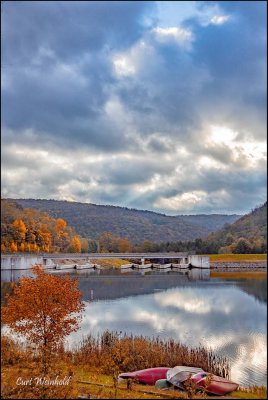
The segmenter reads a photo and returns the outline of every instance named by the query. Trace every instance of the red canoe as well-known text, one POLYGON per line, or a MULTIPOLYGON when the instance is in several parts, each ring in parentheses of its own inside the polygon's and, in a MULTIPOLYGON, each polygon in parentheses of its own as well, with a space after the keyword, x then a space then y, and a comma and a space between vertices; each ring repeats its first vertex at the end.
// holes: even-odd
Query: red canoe
POLYGON ((141 383, 152 385, 155 385, 155 382, 160 379, 166 379, 166 377, 167 371, 171 368, 165 367, 157 367, 155 368, 151 368, 132 372, 122 373, 117 377, 120 379, 134 379, 141 383))
POLYGON ((206 392, 217 395, 224 395, 233 391, 237 390, 238 386, 239 386, 237 383, 233 382, 221 377, 205 372, 199 372, 191 377, 191 380, 196 383, 197 387, 204 388, 206 392))

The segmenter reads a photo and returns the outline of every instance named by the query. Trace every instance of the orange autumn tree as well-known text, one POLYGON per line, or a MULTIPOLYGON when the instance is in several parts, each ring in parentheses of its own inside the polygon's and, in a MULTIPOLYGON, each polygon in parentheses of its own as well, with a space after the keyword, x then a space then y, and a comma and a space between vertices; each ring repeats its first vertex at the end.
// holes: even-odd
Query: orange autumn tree
POLYGON ((15 333, 23 335, 29 342, 35 344, 42 356, 43 372, 46 374, 52 352, 56 354, 57 349, 61 347, 66 336, 73 332, 78 330, 82 312, 84 308, 81 298, 81 293, 78 288, 78 281, 65 276, 56 276, 45 273, 39 265, 32 268, 36 278, 26 277, 21 278, 18 284, 13 286, 13 293, 7 296, 7 305, 2 307, 2 321, 12 329, 15 333))
POLYGON ((80 253, 81 251, 81 241, 79 237, 80 236, 75 235, 71 240, 71 243, 68 249, 71 253, 80 253))

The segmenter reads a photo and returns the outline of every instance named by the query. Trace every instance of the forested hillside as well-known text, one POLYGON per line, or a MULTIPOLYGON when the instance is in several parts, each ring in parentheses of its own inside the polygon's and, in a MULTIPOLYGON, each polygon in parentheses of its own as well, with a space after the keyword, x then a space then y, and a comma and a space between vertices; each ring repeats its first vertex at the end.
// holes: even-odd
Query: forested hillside
POLYGON ((232 223, 240 216, 236 215, 169 216, 152 212, 112 206, 106 206, 91 204, 64 201, 46 200, 22 199, 15 199, 17 203, 24 207, 36 208, 46 212, 53 218, 63 218, 78 233, 84 238, 98 239, 101 234, 105 232, 109 232, 118 237, 123 237, 129 240, 134 244, 141 243, 145 240, 158 243, 165 241, 187 241, 206 236, 211 232, 223 227, 227 223, 232 223))
POLYGON ((74 232, 72 228, 68 226, 65 220, 61 218, 55 219, 51 218, 48 214, 35 209, 24 209, 19 205, 12 201, 1 199, 1 253, 34 252, 52 252, 56 251, 65 252, 81 252, 81 238, 74 232))
POLYGON ((219 248, 219 252, 224 253, 263 253, 267 252, 267 202, 261 206, 256 208, 236 221, 234 224, 227 225, 222 229, 217 232, 211 234, 205 239, 209 242, 218 243, 219 248))
POLYGON ((211 215, 181 216, 171 217, 147 211, 132 210, 117 207, 49 200, 13 200, 1 199, 1 246, 2 252, 53 252, 57 251, 66 252, 125 252, 194 251, 200 254, 229 253, 265 253, 267 249, 267 203, 242 217, 232 224, 227 224, 226 220, 232 220, 236 216, 211 215), (223 228, 208 235, 204 235, 209 229, 201 225, 206 223, 210 228, 224 222, 225 224, 223 228), (213 219, 217 221, 213 226, 213 219), (228 219, 223 217, 233 217, 228 219))
POLYGON ((207 215, 205 214, 202 214, 198 215, 182 215, 177 217, 181 219, 187 221, 187 222, 197 226, 204 227, 210 231, 211 233, 220 229, 226 224, 230 224, 234 222, 239 219, 242 215, 233 214, 229 215, 219 214, 211 214, 207 215))

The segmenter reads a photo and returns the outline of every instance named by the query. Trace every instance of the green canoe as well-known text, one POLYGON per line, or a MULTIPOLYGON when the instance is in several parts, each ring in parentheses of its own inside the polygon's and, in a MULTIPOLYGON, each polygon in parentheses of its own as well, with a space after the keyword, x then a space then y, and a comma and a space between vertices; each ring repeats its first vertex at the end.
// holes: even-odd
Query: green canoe
POLYGON ((156 381, 155 386, 156 388, 161 389, 169 388, 172 385, 165 379, 160 379, 156 381))

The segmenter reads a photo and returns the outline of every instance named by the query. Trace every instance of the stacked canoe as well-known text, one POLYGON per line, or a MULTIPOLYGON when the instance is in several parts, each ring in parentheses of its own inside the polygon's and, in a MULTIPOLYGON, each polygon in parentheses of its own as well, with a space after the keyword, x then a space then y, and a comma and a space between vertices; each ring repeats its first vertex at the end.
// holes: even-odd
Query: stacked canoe
POLYGON ((118 376, 119 381, 126 379, 132 379, 139 383, 154 385, 158 388, 161 389, 167 388, 172 386, 181 390, 187 390, 187 382, 191 382, 195 384, 197 389, 200 389, 210 394, 219 395, 225 395, 236 390, 240 386, 236 383, 226 379, 207 372, 200 368, 185 366, 177 366, 173 368, 165 367, 158 367, 123 373, 118 376))

